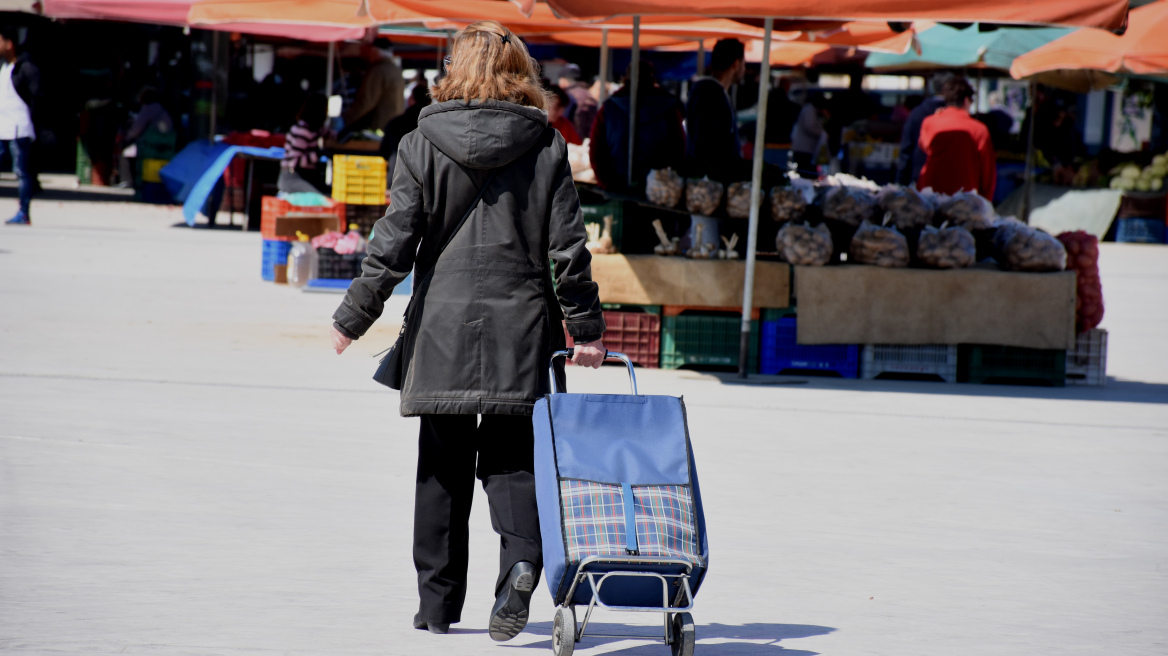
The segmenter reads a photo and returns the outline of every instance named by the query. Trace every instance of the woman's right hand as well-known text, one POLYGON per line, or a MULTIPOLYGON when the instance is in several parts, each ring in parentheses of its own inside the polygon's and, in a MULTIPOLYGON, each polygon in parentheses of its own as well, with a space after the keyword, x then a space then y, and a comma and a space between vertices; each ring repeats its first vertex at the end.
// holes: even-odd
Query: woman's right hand
POLYGON ((342 354, 351 344, 353 340, 342 334, 335 326, 331 326, 331 339, 332 345, 338 355, 342 354))
POLYGON ((596 341, 581 345, 574 346, 573 356, 572 361, 575 365, 587 367, 598 368, 603 364, 607 352, 601 340, 596 341))

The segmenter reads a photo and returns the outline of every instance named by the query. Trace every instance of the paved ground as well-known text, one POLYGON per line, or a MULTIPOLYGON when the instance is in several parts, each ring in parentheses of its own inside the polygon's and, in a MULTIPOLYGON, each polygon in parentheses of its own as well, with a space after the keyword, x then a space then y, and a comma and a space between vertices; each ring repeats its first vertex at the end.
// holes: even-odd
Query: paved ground
MULTIPOLYGON (((328 351, 323 329, 338 297, 277 287, 259 281, 259 236, 239 232, 177 228, 178 210, 117 203, 53 201, 35 203, 35 227, 0 229, 0 652, 19 654, 528 654, 548 651, 551 606, 541 586, 528 633, 497 646, 484 634, 496 555, 483 496, 475 501, 471 594, 463 621, 450 636, 432 636, 409 628, 415 601, 409 549, 415 422, 397 417, 396 396, 371 383, 372 354, 390 344, 396 329, 386 324, 340 359, 328 351)), ((1165 654, 1168 647, 1168 248, 1106 244, 1101 262, 1111 340, 1111 380, 1107 389, 1051 389, 762 377, 746 385, 690 372, 641 371, 642 390, 686 396, 709 519, 712 569, 696 608, 700 654, 816 654, 1165 654)), ((585 640, 578 654, 668 654, 667 648, 644 640, 585 640)), ((620 389, 620 369, 572 373, 581 389, 620 389)), ((652 632, 651 618, 608 614, 606 631, 652 632)), ((0 215, 15 211, 9 188, 0 215)))

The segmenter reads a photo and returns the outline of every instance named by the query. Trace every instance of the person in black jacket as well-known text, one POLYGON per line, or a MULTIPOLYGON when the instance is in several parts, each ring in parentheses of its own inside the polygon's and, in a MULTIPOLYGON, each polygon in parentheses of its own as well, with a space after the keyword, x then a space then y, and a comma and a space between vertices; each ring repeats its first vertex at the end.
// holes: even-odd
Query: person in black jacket
POLYGON ((6 224, 30 225, 30 203, 35 183, 31 165, 32 145, 36 137, 33 121, 40 92, 40 80, 39 69, 17 48, 15 27, 5 25, 0 28, 0 157, 5 151, 11 155, 14 171, 18 178, 19 211, 6 224))
POLYGON ((562 320, 576 343, 574 363, 598 368, 606 353, 600 339, 605 329, 596 283, 592 282, 586 232, 563 138, 547 122, 545 93, 524 43, 496 21, 472 23, 455 37, 447 75, 430 90, 436 103, 421 110, 417 128, 400 141, 388 212, 375 225, 362 277, 355 279, 333 317, 332 341, 338 355, 378 319, 393 288, 415 270, 414 293, 401 344, 403 367, 400 409, 403 416, 421 416, 415 507, 414 552, 421 601, 414 627, 442 634, 460 617, 466 591, 470 509, 476 472, 489 498, 493 526, 501 537, 500 572, 488 631, 494 640, 508 640, 526 625, 530 598, 543 563, 535 492, 532 415, 534 402, 549 391, 548 358, 565 343, 562 320))
POLYGON ((731 101, 730 88, 743 80, 746 71, 743 44, 735 39, 723 39, 716 43, 711 56, 711 76, 698 78, 691 87, 686 113, 687 142, 686 155, 690 176, 707 176, 727 183, 750 178, 751 164, 742 158, 739 138, 737 112, 731 101))
POLYGON ((912 110, 902 130, 902 136, 896 166, 896 183, 903 185, 916 183, 927 158, 925 154, 919 147, 921 126, 924 120, 946 105, 941 93, 944 83, 953 78, 951 74, 943 72, 934 75, 929 84, 933 94, 912 110))

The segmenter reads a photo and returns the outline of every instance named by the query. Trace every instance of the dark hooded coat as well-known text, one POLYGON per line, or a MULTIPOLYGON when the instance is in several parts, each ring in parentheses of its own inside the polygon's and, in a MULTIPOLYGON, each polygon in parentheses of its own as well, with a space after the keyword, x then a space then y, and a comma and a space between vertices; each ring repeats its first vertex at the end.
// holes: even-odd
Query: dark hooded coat
POLYGON ((547 122, 546 114, 539 109, 498 101, 449 101, 424 108, 417 129, 401 139, 387 214, 376 223, 361 277, 354 281, 333 318, 344 331, 360 337, 378 319, 393 288, 416 269, 413 305, 403 341, 404 372, 400 406, 403 416, 430 414, 531 414, 534 401, 548 391, 548 360, 552 351, 563 346, 562 318, 573 337, 598 337, 605 331, 596 284, 592 283, 586 233, 563 139, 547 122), (439 258, 435 252, 453 230, 491 173, 495 173, 481 199, 439 258), (432 266, 435 272, 428 282, 421 282, 432 266))

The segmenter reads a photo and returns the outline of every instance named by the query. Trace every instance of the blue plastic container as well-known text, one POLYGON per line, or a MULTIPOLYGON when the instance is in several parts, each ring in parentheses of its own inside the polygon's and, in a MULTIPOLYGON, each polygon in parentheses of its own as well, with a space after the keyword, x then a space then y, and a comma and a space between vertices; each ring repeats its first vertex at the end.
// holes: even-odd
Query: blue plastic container
POLYGON ((761 333, 760 373, 772 375, 782 373, 833 372, 844 378, 857 378, 859 371, 859 345, 799 345, 796 341, 796 316, 784 316, 775 321, 763 321, 761 333))
POLYGON ((275 265, 287 264, 287 259, 292 243, 288 241, 267 240, 263 240, 262 249, 262 265, 261 272, 263 280, 268 281, 274 281, 275 277, 275 265))
POLYGON ((1150 218, 1121 218, 1117 220, 1116 237, 1116 242, 1164 244, 1166 240, 1166 223, 1164 219, 1150 218))

